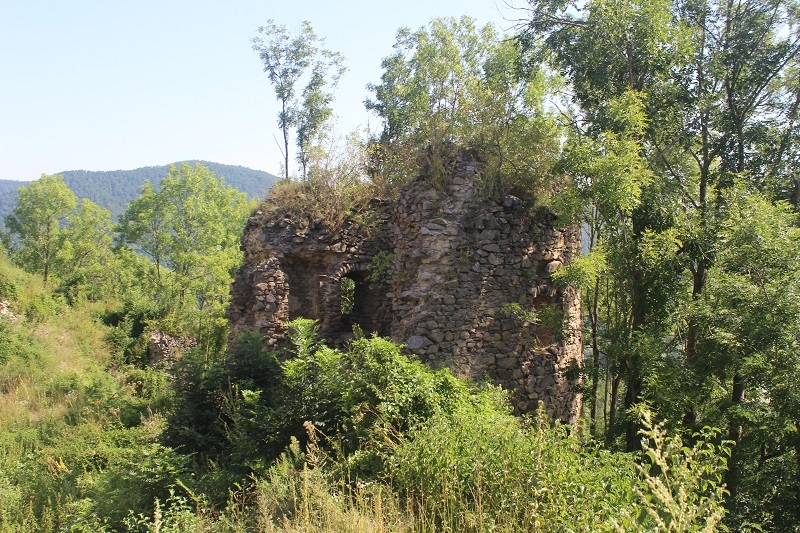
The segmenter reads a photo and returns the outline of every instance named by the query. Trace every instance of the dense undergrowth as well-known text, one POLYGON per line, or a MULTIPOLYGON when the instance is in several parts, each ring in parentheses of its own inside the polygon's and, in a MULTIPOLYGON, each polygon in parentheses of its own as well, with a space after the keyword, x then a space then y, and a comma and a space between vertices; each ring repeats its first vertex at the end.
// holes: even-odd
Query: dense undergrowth
POLYGON ((39 277, 21 272, 0 256, 3 297, 20 317, 15 323, 0 318, 0 531, 629 531, 634 530, 713 531, 720 519, 725 450, 715 448, 713 434, 683 445, 645 419, 647 449, 640 465, 632 455, 605 451, 571 428, 553 427, 540 418, 514 418, 503 390, 465 383, 444 370, 434 371, 402 355, 398 346, 380 338, 357 338, 345 352, 315 344, 313 322, 301 320, 292 323, 293 350, 266 353, 254 335, 240 336, 225 353, 192 352, 170 371, 144 365, 136 355, 136 339, 129 339, 128 352, 120 351, 120 326, 107 326, 108 317, 125 311, 109 302, 68 302, 42 285, 39 277))

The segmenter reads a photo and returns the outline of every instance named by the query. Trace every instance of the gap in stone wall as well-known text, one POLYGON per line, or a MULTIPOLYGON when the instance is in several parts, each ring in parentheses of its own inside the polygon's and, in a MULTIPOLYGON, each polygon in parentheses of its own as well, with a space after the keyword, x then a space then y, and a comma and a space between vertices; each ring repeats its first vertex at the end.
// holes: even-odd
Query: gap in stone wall
POLYGON ((351 312, 345 317, 351 332, 353 324, 358 324, 366 336, 375 333, 381 336, 389 335, 385 315, 385 310, 387 303, 387 298, 374 287, 370 279, 372 273, 369 269, 349 272, 346 277, 354 282, 353 306, 351 312))
POLYGON ((534 329, 534 332, 541 346, 548 346, 557 341, 555 333, 556 326, 553 322, 553 314, 561 312, 560 307, 555 304, 556 300, 552 297, 545 295, 541 295, 533 299, 533 308, 540 318, 534 329))
POLYGON ((288 287, 288 305, 289 319, 303 318, 316 319, 322 318, 321 306, 320 279, 325 273, 324 265, 309 261, 305 258, 288 256, 281 259, 281 264, 288 287))

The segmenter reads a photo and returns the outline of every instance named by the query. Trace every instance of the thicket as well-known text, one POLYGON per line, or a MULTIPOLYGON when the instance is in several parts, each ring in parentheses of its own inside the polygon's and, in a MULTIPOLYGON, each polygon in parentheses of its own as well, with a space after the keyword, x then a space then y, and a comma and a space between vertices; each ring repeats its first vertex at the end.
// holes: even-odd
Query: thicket
MULTIPOLYGON (((357 338, 347 350, 334 350, 316 342, 313 321, 299 320, 291 324, 293 347, 282 352, 265 352, 256 335, 242 335, 225 358, 222 353, 208 359, 198 350, 171 371, 121 363, 109 353, 101 305, 81 302, 41 321, 3 322, 0 367, 0 442, 0 531, 314 531, 318 530, 457 531, 595 531, 658 530, 659 519, 677 531, 708 529, 719 523, 724 460, 714 447, 719 438, 706 433, 691 446, 665 437, 662 428, 647 428, 649 458, 637 472, 633 456, 603 450, 567 428, 551 427, 543 418, 519 419, 513 416, 503 390, 460 382, 445 370, 434 371, 402 355, 398 346, 380 338, 357 338)), ((23 295, 38 281, 0 261, 0 270, 17 278, 23 295)), ((24 297, 13 305, 25 307, 24 297)))
POLYGON ((6 281, 11 307, 20 316, 16 322, 0 321, 0 531, 311 531, 315 530, 460 531, 554 531, 569 527, 575 531, 655 529, 659 520, 683 524, 676 531, 710 528, 719 522, 724 455, 714 448, 720 437, 707 434, 685 446, 658 428, 647 428, 653 454, 638 473, 633 456, 604 450, 568 428, 552 427, 543 418, 517 419, 501 389, 462 382, 445 370, 433 370, 401 354, 401 347, 383 339, 357 337, 347 350, 334 350, 316 342, 314 322, 300 319, 290 323, 291 347, 277 352, 266 351, 256 334, 242 334, 227 351, 195 349, 169 370, 126 357, 119 349, 119 328, 130 319, 130 331, 156 320, 132 308, 121 314, 111 301, 65 301, 38 276, 24 273, 0 255, 0 277, 6 281), (60 302, 47 313, 28 313, 35 301, 60 302))

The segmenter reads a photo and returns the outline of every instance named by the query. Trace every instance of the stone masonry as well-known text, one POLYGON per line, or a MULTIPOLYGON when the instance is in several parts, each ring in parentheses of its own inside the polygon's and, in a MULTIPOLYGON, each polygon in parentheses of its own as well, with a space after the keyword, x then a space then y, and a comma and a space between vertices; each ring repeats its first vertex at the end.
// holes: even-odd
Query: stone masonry
POLYGON ((376 333, 407 345, 405 349, 435 367, 448 366, 456 375, 492 382, 512 391, 516 413, 534 412, 541 402, 550 417, 574 424, 580 415, 581 398, 571 381, 578 373, 568 371, 582 365, 580 293, 554 285, 549 274, 573 259, 581 248, 578 229, 556 230, 553 215, 546 213, 534 216, 522 208, 518 199, 510 195, 499 202, 487 198, 477 185, 478 166, 466 155, 457 160, 451 181, 441 188, 433 188, 421 178, 402 189, 397 202, 391 205, 376 201, 371 205, 372 223, 367 226, 347 223, 335 235, 311 220, 301 226, 284 217, 267 217, 262 206, 249 220, 241 243, 246 257, 233 285, 229 315, 233 333, 258 329, 271 347, 283 343, 286 321, 302 316, 319 320, 321 338, 338 347, 352 338, 352 324, 358 324, 365 333, 376 333), (352 311, 342 313, 342 279, 349 278, 354 290, 352 311))

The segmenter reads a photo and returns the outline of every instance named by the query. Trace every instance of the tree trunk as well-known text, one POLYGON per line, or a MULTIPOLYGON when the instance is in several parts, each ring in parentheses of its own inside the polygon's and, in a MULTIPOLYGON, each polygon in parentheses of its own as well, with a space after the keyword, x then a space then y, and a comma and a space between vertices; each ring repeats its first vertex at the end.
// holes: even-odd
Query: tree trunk
POLYGON ((616 421, 616 408, 618 400, 619 386, 621 378, 620 374, 615 374, 612 380, 611 387, 611 397, 609 402, 610 406, 609 421, 606 430, 606 441, 609 445, 613 435, 613 431, 616 421))
POLYGON ((289 176, 289 154, 288 150, 289 144, 288 129, 289 127, 286 106, 287 101, 284 98, 282 101, 282 130, 284 141, 284 160, 285 164, 284 173, 284 177, 288 182, 289 176))
MULTIPOLYGON (((641 448, 641 438, 639 434, 640 425, 637 419, 631 418, 626 425, 626 451, 630 452, 639 451, 641 448)), ((630 377, 626 387, 625 403, 626 411, 636 403, 639 399, 642 391, 643 385, 641 378, 636 377, 632 379, 630 377)))
MULTIPOLYGON (((739 475, 736 448, 734 447, 733 452, 728 459, 728 468, 725 476, 725 480, 729 494, 728 501, 734 502, 738 489, 739 475)), ((737 372, 734 376, 732 386, 732 392, 731 399, 734 407, 743 401, 745 392, 745 385, 743 376, 737 372)), ((742 437, 742 426, 735 420, 729 420, 729 439, 738 445, 742 437)))
MULTIPOLYGON (((649 307, 647 297, 650 290, 643 267, 635 262, 631 267, 631 314, 629 336, 632 342, 637 335, 643 331, 646 325, 649 307)), ((626 359, 626 393, 624 399, 624 405, 626 414, 640 399, 643 388, 642 354, 634 350, 626 359)), ((639 436, 640 424, 636 418, 628 417, 625 433, 626 437, 626 450, 630 452, 637 451, 641 448, 641 440, 639 436)), ((644 234, 646 226, 641 220, 633 216, 633 230, 637 240, 641 240, 644 234)))
POLYGON ((595 281, 594 294, 592 308, 590 312, 591 328, 592 367, 590 407, 590 434, 596 437, 597 417, 597 398, 599 375, 599 366, 600 354, 598 342, 598 329, 597 325, 598 319, 599 282, 599 278, 595 281))

